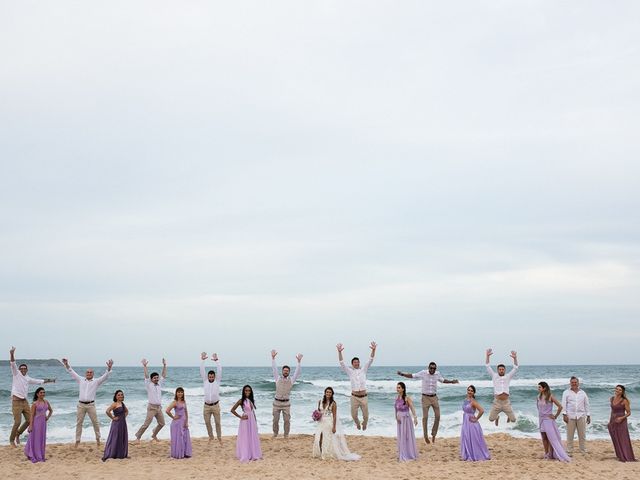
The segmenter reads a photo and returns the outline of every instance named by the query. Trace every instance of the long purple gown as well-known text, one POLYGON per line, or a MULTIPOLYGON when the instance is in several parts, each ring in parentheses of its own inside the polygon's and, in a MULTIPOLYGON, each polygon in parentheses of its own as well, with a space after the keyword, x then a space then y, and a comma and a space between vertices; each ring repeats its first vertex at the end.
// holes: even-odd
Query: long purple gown
POLYGON ((47 412, 49 407, 47 401, 43 402, 36 402, 36 409, 33 421, 33 426, 32 430, 29 434, 24 450, 24 452, 28 459, 33 463, 45 461, 46 439, 47 422, 46 419, 47 412))
POLYGON ((397 437, 398 459, 400 461, 407 461, 417 459, 418 455, 413 421, 412 420, 409 406, 405 404, 403 398, 396 398, 395 405, 396 419, 400 421, 397 424, 397 437))
POLYGON ((189 429, 185 427, 186 416, 185 413, 186 408, 184 403, 176 403, 174 410, 174 418, 171 423, 170 427, 171 449, 170 453, 171 457, 177 459, 188 458, 192 456, 192 446, 190 436, 189 429))
POLYGON ((240 420, 237 438, 236 449, 236 457, 242 462, 248 462, 252 460, 258 460, 262 458, 262 454, 258 430, 256 417, 250 401, 245 399, 243 405, 243 413, 247 415, 248 419, 244 420, 240 420))
POLYGON ((539 417, 539 428, 541 433, 545 433, 552 450, 550 454, 545 454, 545 458, 550 459, 556 459, 565 462, 571 462, 570 458, 563 447, 561 437, 555 420, 548 416, 552 414, 553 402, 547 402, 545 399, 537 398, 537 406, 539 417))
POLYGON ((632 447, 628 429, 627 419, 625 418, 622 422, 618 423, 614 422, 615 418, 620 417, 625 415, 625 411, 624 402, 622 402, 615 404, 612 397, 611 402, 611 414, 610 421, 608 425, 608 429, 611 437, 616 455, 618 459, 623 462, 636 461, 632 447))
POLYGON ((104 461, 110 458, 117 459, 123 459, 128 457, 128 430, 125 413, 125 406, 123 402, 122 406, 115 408, 112 412, 113 416, 118 418, 118 420, 112 420, 102 459, 104 461))
POLYGON ((479 461, 490 460, 490 455, 483 434, 482 428, 478 422, 473 422, 469 419, 474 416, 475 410, 467 398, 463 403, 463 421, 460 440, 460 456, 462 460, 469 461, 479 461))

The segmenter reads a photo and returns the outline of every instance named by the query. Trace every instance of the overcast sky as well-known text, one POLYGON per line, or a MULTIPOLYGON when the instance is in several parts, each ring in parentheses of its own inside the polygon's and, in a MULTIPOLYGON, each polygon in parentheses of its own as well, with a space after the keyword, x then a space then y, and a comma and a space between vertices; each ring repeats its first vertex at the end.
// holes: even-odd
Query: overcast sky
POLYGON ((522 363, 638 363, 640 303, 640 43, 638 2, 550 1, 385 2, 381 1, 179 2, 0 1, 0 309, 2 349, 15 345, 19 357, 69 357, 73 364, 101 363, 112 356, 118 365, 135 365, 143 355, 157 365, 164 354, 171 365, 195 365, 200 351, 216 351, 227 365, 269 365, 271 347, 288 363, 299 350, 309 365, 335 365, 335 343, 344 342, 347 356, 367 354, 370 339, 379 342, 377 364, 482 364, 486 346, 496 349, 496 360, 508 361, 508 350, 517 348, 522 363))

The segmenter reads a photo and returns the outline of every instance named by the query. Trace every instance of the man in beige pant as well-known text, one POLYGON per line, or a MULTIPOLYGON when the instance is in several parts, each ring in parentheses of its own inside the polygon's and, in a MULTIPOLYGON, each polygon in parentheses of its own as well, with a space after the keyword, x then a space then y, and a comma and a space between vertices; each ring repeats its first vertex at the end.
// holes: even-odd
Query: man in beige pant
POLYGON ((426 369, 415 373, 404 373, 398 370, 397 374, 406 378, 419 378, 422 382, 422 394, 421 399, 423 416, 422 418, 423 434, 425 443, 430 444, 428 432, 428 423, 429 409, 433 407, 434 415, 434 421, 431 432, 431 442, 435 443, 440 421, 440 410, 437 392, 437 383, 454 384, 459 383, 457 379, 445 379, 438 370, 436 362, 430 362, 426 369))
POLYGON ((272 411, 273 420, 272 421, 273 437, 276 438, 279 433, 279 425, 280 415, 282 414, 284 422, 284 439, 288 438, 290 430, 290 406, 290 395, 292 388, 299 376, 301 371, 301 362, 303 355, 298 353, 296 357, 297 362, 297 366, 293 376, 290 376, 290 367, 287 365, 282 366, 281 375, 278 374, 276 362, 277 350, 271 350, 272 362, 272 371, 276 387, 272 411))
POLYGON ((88 414, 93 426, 96 442, 99 447, 100 443, 100 427, 97 416, 95 405, 95 400, 98 387, 106 381, 112 372, 113 360, 106 361, 107 371, 100 377, 94 380, 94 371, 91 367, 86 370, 84 379, 73 370, 69 364, 68 359, 63 358, 62 363, 67 371, 79 385, 79 399, 77 407, 77 411, 75 445, 77 447, 81 440, 84 417, 88 414))
POLYGON ((147 415, 143 424, 138 430, 135 435, 137 443, 140 443, 141 437, 149 426, 155 417, 157 424, 152 433, 152 440, 158 441, 157 435, 164 426, 165 422, 161 406, 162 388, 166 379, 167 367, 166 361, 163 357, 162 361, 163 365, 162 376, 160 377, 157 372, 153 372, 149 377, 148 370, 148 360, 143 358, 141 362, 143 366, 145 381, 145 387, 147 391, 148 397, 147 415))
POLYGON ((567 453, 572 454, 573 450, 574 436, 577 429, 578 433, 579 447, 581 453, 586 454, 586 427, 591 423, 589 399, 585 391, 580 389, 579 379, 573 375, 570 380, 570 388, 563 392, 561 404, 564 412, 563 419, 567 426, 567 453))
POLYGON ((12 400, 12 412, 14 421, 10 435, 10 445, 16 447, 20 442, 20 435, 28 428, 30 420, 30 408, 27 398, 29 385, 37 385, 55 382, 55 379, 35 379, 27 375, 28 369, 27 365, 23 363, 16 367, 15 352, 16 349, 13 345, 10 350, 10 366, 12 373, 12 386, 11 390, 12 400), (20 423, 23 416, 25 422, 20 423))
POLYGON ((368 422, 368 403, 366 387, 366 375, 368 370, 374 359, 377 346, 376 342, 371 342, 370 346, 371 352, 369 361, 365 364, 364 368, 360 368, 360 361, 358 357, 353 357, 350 367, 345 365, 343 358, 344 346, 340 343, 336 345, 340 366, 350 379, 352 393, 351 394, 351 415, 357 429, 366 430, 368 422), (358 410, 362 410, 363 419, 361 424, 358 417, 358 410))
POLYGON ((200 374, 203 382, 204 398, 203 415, 210 443, 214 439, 211 419, 212 415, 215 423, 216 435, 219 443, 222 444, 220 406, 220 388, 222 369, 219 359, 216 353, 212 354, 211 358, 216 364, 217 373, 210 369, 205 376, 205 362, 208 356, 206 352, 202 352, 201 357, 200 374))
POLYGON ((513 368, 506 374, 506 366, 502 364, 497 365, 497 372, 493 371, 490 365, 490 358, 493 353, 492 348, 486 349, 485 360, 485 367, 488 373, 492 378, 494 393, 494 400, 489 415, 489 421, 494 422, 497 427, 500 413, 505 413, 507 417, 507 422, 515 422, 516 418, 510 403, 510 393, 509 389, 511 380, 519 369, 519 365, 516 351, 511 351, 510 355, 513 361, 513 368))

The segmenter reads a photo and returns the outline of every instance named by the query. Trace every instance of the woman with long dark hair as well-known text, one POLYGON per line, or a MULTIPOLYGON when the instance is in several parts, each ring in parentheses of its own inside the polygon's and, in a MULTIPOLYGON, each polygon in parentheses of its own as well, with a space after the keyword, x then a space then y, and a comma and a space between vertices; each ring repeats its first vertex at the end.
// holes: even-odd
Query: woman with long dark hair
POLYGON ((104 451, 102 460, 105 461, 110 458, 117 459, 123 459, 128 457, 128 429, 126 421, 128 410, 124 402, 124 394, 122 390, 116 390, 113 397, 113 402, 106 411, 106 415, 111 419, 111 425, 104 451))
POLYGON ((476 400, 475 397, 476 389, 473 385, 469 385, 467 389, 467 394, 463 404, 463 421, 460 439, 460 456, 462 460, 469 461, 482 461, 491 459, 484 437, 482 429, 478 421, 485 411, 476 400))
POLYGON ((394 404, 397 423, 397 437, 398 461, 404 461, 415 460, 418 456, 414 428, 417 424, 417 415, 411 398, 406 395, 406 386, 404 382, 398 382, 396 390, 398 395, 394 404))
POLYGON ((562 411, 562 405, 552 394, 549 386, 547 382, 542 381, 538 383, 538 395, 536 403, 539 416, 539 427, 545 452, 544 459, 556 459, 565 462, 569 462, 570 458, 563 447, 561 437, 556 422, 556 420, 562 411), (555 414, 552 413, 553 405, 556 405, 557 409, 555 414))
POLYGON ((47 422, 51 416, 53 411, 52 407, 45 398, 45 389, 39 386, 34 393, 33 402, 31 406, 30 421, 28 428, 29 435, 25 447, 24 452, 28 459, 33 463, 45 461, 46 439, 47 422))
POLYGON ((171 457, 176 459, 189 458, 192 456, 192 447, 189 430, 188 419, 188 412, 185 400, 184 391, 183 387, 178 387, 175 392, 174 399, 170 405, 166 409, 167 414, 172 420, 170 427, 171 444, 170 451, 171 457))
POLYGON ((262 459, 262 454, 257 422, 255 414, 255 402, 252 387, 246 384, 242 389, 242 396, 233 406, 231 410, 232 414, 240 419, 236 445, 236 456, 242 463, 262 459), (243 412, 241 415, 236 412, 240 406, 243 412))
POLYGON ((340 421, 337 415, 337 405, 334 398, 334 391, 332 387, 325 388, 323 398, 318 403, 318 409, 321 413, 314 437, 314 441, 312 453, 314 457, 325 459, 335 459, 349 461, 359 460, 360 456, 354 453, 350 452, 347 446, 345 437, 342 432, 340 421))
POLYGON ((616 456, 621 462, 636 461, 631 442, 628 429, 627 419, 631 414, 630 403, 626 395, 626 388, 622 385, 615 386, 614 396, 610 399, 611 409, 611 415, 608 429, 613 443, 616 456))

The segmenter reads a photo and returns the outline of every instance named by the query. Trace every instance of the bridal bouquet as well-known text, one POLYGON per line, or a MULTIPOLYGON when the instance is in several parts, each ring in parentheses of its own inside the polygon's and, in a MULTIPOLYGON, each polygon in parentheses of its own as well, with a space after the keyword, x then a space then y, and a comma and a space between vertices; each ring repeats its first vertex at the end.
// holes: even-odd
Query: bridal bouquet
POLYGON ((313 411, 311 416, 314 421, 320 421, 322 418, 322 411, 318 409, 317 409, 313 411))

